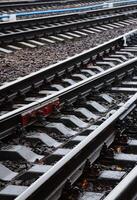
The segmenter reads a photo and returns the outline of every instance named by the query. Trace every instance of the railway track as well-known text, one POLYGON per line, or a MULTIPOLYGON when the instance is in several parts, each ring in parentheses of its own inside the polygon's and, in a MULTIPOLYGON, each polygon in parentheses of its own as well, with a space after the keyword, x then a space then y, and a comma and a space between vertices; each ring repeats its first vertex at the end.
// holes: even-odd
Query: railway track
POLYGON ((105 2, 101 0, 95 1, 86 0, 86 1, 81 0, 81 1, 76 0, 73 0, 69 1, 43 1, 25 2, 10 2, 0 3, 0 12, 3 13, 9 13, 18 12, 34 10, 43 10, 49 8, 55 8, 59 7, 63 8, 69 6, 78 6, 91 5, 102 2, 105 2))
MULTIPOLYGON (((104 199, 106 200, 113 199, 111 200, 122 199, 135 199, 136 193, 134 187, 136 187, 136 171, 137 173, 136 160, 136 114, 136 94, 134 95, 135 99, 134 100, 125 113, 120 116, 121 113, 118 113, 118 111, 107 120, 100 126, 99 134, 101 135, 101 132, 104 132, 110 136, 109 140, 107 137, 107 142, 103 139, 104 143, 100 150, 99 144, 96 146, 97 141, 99 142, 99 138, 94 140, 96 140, 96 144, 93 140, 94 135, 97 130, 91 133, 92 136, 92 142, 90 146, 90 151, 92 147, 96 152, 89 156, 89 158, 86 162, 84 167, 82 171, 82 175, 73 185, 69 179, 65 184, 63 191, 62 196, 59 200, 66 199, 77 199, 84 200, 89 198, 100 200, 104 199), (106 123, 107 122, 113 120, 113 123, 110 122, 109 125, 103 127, 106 123), (114 117, 117 113, 119 118, 116 117, 116 122, 114 117), (105 127, 107 129, 104 131, 105 127), (96 147, 94 148, 94 144, 96 147)), ((131 101, 132 97, 129 102, 131 101)))
MULTIPOLYGON (((68 102, 63 113, 63 108, 59 111, 57 115, 50 116, 44 123, 44 119, 40 119, 35 123, 25 130, 17 128, 19 129, 13 138, 2 140, 1 155, 3 174, 4 174, 5 170, 14 166, 9 173, 14 177, 11 182, 6 180, 5 182, 8 182, 8 185, 1 183, 4 188, 0 191, 0 198, 3 199, 3 198, 8 199, 9 197, 13 200, 16 196, 15 192, 19 189, 22 191, 26 189, 32 182, 36 180, 39 176, 45 172, 45 176, 48 176, 48 170, 52 170, 56 168, 56 164, 59 165, 64 156, 68 154, 73 152, 75 146, 79 144, 82 139, 84 143, 84 138, 86 139, 87 135, 100 125, 105 119, 105 116, 107 119, 106 113, 112 115, 112 108, 115 113, 119 104, 124 102, 128 99, 130 94, 117 94, 113 92, 109 88, 101 93, 106 95, 106 99, 101 100, 99 94, 95 92, 93 97, 93 93, 91 98, 85 99, 85 102, 78 98, 78 102, 76 97, 74 100, 74 90, 71 98, 74 105, 71 111, 68 102), (75 110, 79 108, 86 108, 90 112, 95 115, 98 119, 93 122, 87 120, 85 121, 76 115, 75 110), (49 144, 54 137, 54 143, 52 142, 52 148, 46 147, 48 140, 49 144), (93 102, 97 104, 99 109, 91 107, 93 102), (42 145, 41 143, 44 143, 44 137, 42 141, 42 134, 44 134, 43 137, 46 136, 46 140, 45 141, 46 145, 42 145), (51 135, 46 135, 50 130, 52 135, 53 131, 55 136, 51 135), (115 101, 115 103, 110 103, 110 99, 115 101), (29 155, 25 158, 25 152, 29 155), (66 109, 68 105, 70 109, 66 109), (21 136, 17 137, 18 133, 21 136), (55 148, 55 146, 58 145, 58 148, 55 148), (5 165, 7 168, 3 169, 5 165), (41 142, 35 142, 39 140, 41 142), (9 161, 9 155, 11 159, 9 161), (72 111, 74 111, 72 116, 72 111), (61 128, 62 124, 64 126, 61 128), (6 152, 7 158, 5 155, 6 152), (42 170, 43 167, 44 172, 42 170), (22 168, 23 170, 19 169, 22 168)), ((59 197, 60 193, 53 194, 56 190, 69 176, 66 174, 68 177, 64 176, 64 174, 61 169, 62 176, 59 174, 56 176, 63 177, 58 180, 63 182, 59 183, 57 181, 54 185, 53 176, 52 174, 52 185, 49 179, 45 183, 46 192, 43 197, 48 199, 49 194, 58 196, 59 197)), ((41 186, 38 192, 31 194, 26 191, 22 197, 17 197, 20 199, 37 199, 38 196, 42 199, 43 194, 41 186)), ((78 178, 78 174, 72 175, 76 169, 71 167, 72 171, 68 170, 70 177, 71 175, 72 182, 78 178)), ((112 136, 109 131, 108 134, 104 133, 107 138, 104 139, 110 142, 112 136)), ((128 74, 132 73, 133 66, 133 62, 130 62, 128 66, 132 66, 129 70, 128 74)), ((120 78, 124 76, 123 69, 119 77, 120 78)), ((84 95, 90 94, 85 92, 86 85, 84 89, 84 95)), ((41 177, 38 182, 42 183, 41 177)), ((89 87, 91 88, 91 83, 87 90, 90 90, 89 87)), ((51 199, 55 198, 51 195, 51 199)), ((125 67, 124 68, 124 72, 126 72, 125 67)), ((115 84, 112 86, 118 86, 115 84)), ((80 162, 79 158, 77 162, 80 162)), ((84 158, 86 159, 85 153, 84 158)), ((121 83, 119 81, 118 85, 121 83)), ((78 89, 81 91, 81 88, 78 89)), ((101 141, 102 143, 105 141, 101 141)), ((109 76, 110 79, 110 73, 109 76)), ((91 148, 90 151, 91 154, 91 148)))
POLYGON ((52 16, 37 18, 34 19, 20 20, 12 22, 5 22, 1 23, 1 31, 4 30, 2 31, 10 30, 14 28, 20 28, 22 27, 27 28, 32 26, 43 25, 47 25, 51 24, 64 22, 76 20, 92 19, 96 18, 95 19, 100 16, 100 17, 110 15, 110 16, 114 14, 114 15, 118 14, 122 14, 124 13, 126 14, 131 13, 132 16, 132 13, 136 12, 137 7, 136 3, 135 5, 122 6, 115 8, 100 9, 100 10, 75 13, 58 15, 56 16, 52 16))
POLYGON ((97 47, 91 49, 85 52, 54 65, 41 70, 24 77, 8 83, 4 84, 0 87, 1 94, 0 99, 0 116, 14 110, 21 108, 27 105, 38 101, 44 97, 49 95, 53 95, 54 93, 77 83, 88 78, 98 74, 104 71, 114 67, 122 63, 124 63, 131 59, 135 57, 137 49, 136 48, 136 33, 134 37, 131 35, 137 32, 135 31, 131 31, 128 36, 121 36, 97 47), (132 46, 123 47, 124 43, 123 44, 124 37, 127 37, 129 41, 129 45, 132 44, 132 46))
MULTIPOLYGON (((104 184, 106 172, 111 183, 111 187, 129 173, 130 174, 129 170, 135 166, 129 165, 132 161, 128 158, 121 171, 116 168, 112 168, 113 157, 107 158, 105 153, 109 152, 109 146, 115 150, 115 156, 123 157, 117 151, 120 145, 117 138, 125 137, 121 128, 131 127, 132 118, 136 119, 136 101, 137 97, 136 93, 136 74, 137 58, 135 57, 137 50, 135 43, 136 39, 136 31, 131 32, 112 41, 67 60, 57 65, 55 65, 20 80, 1 87, 0 90, 3 95, 1 98, 1 111, 4 111, 0 117, 0 135, 1 139, 0 148, 0 199, 17 199, 21 200, 28 199, 56 199, 60 198, 64 199, 64 193, 66 199, 70 196, 77 195, 78 198, 85 198, 78 195, 85 195, 89 192, 79 187, 76 191, 76 184, 84 182, 86 173, 86 181, 91 183, 94 177, 94 184, 98 183, 98 176, 92 177, 90 173, 97 164, 99 168, 104 164, 104 168, 101 168, 99 175, 102 173, 102 179, 104 184), (60 91, 50 89, 56 81, 56 87, 62 87, 60 91), (91 163, 95 162, 93 166, 87 168, 88 158, 91 163), (25 98, 31 99, 25 105, 21 104, 25 98), (69 84, 63 88, 64 84, 64 77, 69 84), (66 186, 70 182, 70 190, 65 190, 66 186), (42 90, 45 96, 38 96, 42 90), (107 161, 102 164, 102 159, 107 161), (53 71, 57 70, 53 77, 53 71), (47 91, 47 85, 51 87, 47 91), (108 161, 110 167, 106 167, 108 161), (66 183, 67 178, 71 180, 66 183), (118 123, 120 128, 117 130, 118 123), (45 88, 41 88, 42 84, 45 88), (31 97, 26 94, 31 94, 31 97)), ((103 189, 99 191, 92 191, 91 195, 97 195, 96 192, 99 192, 98 196, 105 198, 109 192, 108 187, 102 186, 103 189)), ((132 145, 137 141, 133 137, 125 141, 131 141, 132 145)), ((136 163, 136 151, 132 152, 135 161, 136 163)), ((128 148, 126 153, 131 154, 128 148)), ((129 137, 128 132, 126 137, 129 137)), ((127 146, 131 144, 127 143, 127 146)))
POLYGON ((61 16, 39 18, 35 19, 23 20, 15 22, 5 23, 1 23, 0 34, 0 44, 1 46, 0 51, 6 53, 10 53, 14 50, 18 50, 24 46, 33 48, 38 45, 44 45, 44 42, 49 43, 54 43, 57 41, 71 40, 74 38, 78 38, 82 36, 85 36, 89 34, 95 34, 99 32, 126 26, 135 23, 136 19, 136 5, 133 6, 128 6, 111 9, 107 9, 103 10, 90 12, 79 14, 59 15, 61 16), (99 14, 101 16, 94 17, 99 14), (7 47, 6 49, 5 44, 7 47))

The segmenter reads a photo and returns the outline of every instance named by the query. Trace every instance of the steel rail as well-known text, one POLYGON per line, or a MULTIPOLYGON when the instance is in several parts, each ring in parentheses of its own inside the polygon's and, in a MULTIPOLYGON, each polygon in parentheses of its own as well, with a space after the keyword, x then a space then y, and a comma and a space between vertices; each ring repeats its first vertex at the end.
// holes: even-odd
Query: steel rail
MULTIPOLYGON (((77 55, 71 57, 57 63, 49 66, 38 71, 30 74, 19 79, 5 84, 1 86, 0 85, 0 90, 1 96, 7 96, 11 94, 15 93, 19 91, 23 91, 30 86, 30 85, 39 83, 40 81, 45 79, 48 81, 53 80, 53 79, 56 74, 60 75, 64 73, 65 71, 66 70, 74 66, 79 65, 86 63, 91 59, 92 60, 94 60, 97 55, 103 52, 108 50, 114 46, 117 45, 123 46, 124 40, 123 42, 123 38, 127 35, 125 34, 123 35, 118 37, 102 44, 98 46, 85 51, 77 55)), ((135 33, 136 33, 137 29, 133 31, 129 32, 129 36, 135 33)))
POLYGON ((84 12, 70 13, 53 16, 49 16, 37 18, 26 19, 10 22, 2 22, 0 25, 0 30, 6 30, 10 28, 10 27, 15 28, 19 28, 20 26, 24 26, 23 27, 28 25, 29 26, 40 25, 44 23, 44 24, 53 23, 77 19, 82 19, 86 17, 95 17, 101 15, 109 14, 113 14, 123 12, 132 10, 133 11, 137 9, 137 4, 133 5, 120 6, 115 8, 100 9, 98 10, 84 12))
POLYGON ((137 166, 135 166, 127 176, 112 190, 107 196, 104 200, 121 200, 125 199, 126 196, 126 200, 130 200, 133 199, 136 194, 136 190, 137 178, 137 166))
MULTIPOLYGON (((72 8, 56 9, 43 10, 39 11, 22 12, 13 13, 18 17, 26 16, 37 15, 37 14, 40 15, 45 14, 56 13, 73 12, 81 12, 85 10, 87 11, 90 10, 96 10, 104 8, 108 7, 107 8, 111 7, 111 4, 110 2, 105 2, 105 4, 99 4, 95 5, 87 6, 72 8)), ((116 7, 126 5, 132 5, 136 4, 136 0, 131 0, 130 2, 126 0, 125 1, 119 2, 120 1, 114 2, 112 4, 113 6, 112 7, 116 7)), ((10 17, 10 14, 5 14, 7 15, 0 15, 0 18, 6 18, 10 17)))
MULTIPOLYGON (((65 156, 51 168, 48 172, 43 175, 35 182, 24 192, 15 199, 18 200, 34 200, 39 198, 43 200, 44 199, 48 200, 49 199, 55 194, 57 190, 61 189, 61 188, 67 179, 71 177, 73 173, 81 167, 87 159, 92 157, 90 157, 100 146, 100 150, 103 144, 107 139, 111 135, 115 135, 113 127, 116 122, 118 121, 119 117, 130 109, 134 105, 136 105, 137 97, 137 93, 132 97, 120 108, 110 117, 104 122, 95 130, 88 136, 69 153, 65 156), (111 133, 110 130, 110 126, 113 131, 111 133)), ((91 163, 94 162, 90 159, 91 163)))
MULTIPOLYGON (((100 4, 88 6, 70 8, 58 9, 52 9, 46 10, 36 11, 20 12, 14 13, 17 17, 30 16, 34 15, 49 14, 58 13, 73 12, 81 12, 85 10, 85 11, 92 10, 96 10, 101 9, 105 7, 106 9, 106 7, 109 8, 111 4, 112 3, 105 3, 105 6, 103 2, 103 4, 100 4)), ((136 4, 136 0, 133 0, 132 3, 131 3, 126 0, 127 1, 122 2, 119 2, 113 3, 113 7, 116 7, 124 5, 136 4)), ((0 16, 0 18, 5 18, 5 16, 0 16)), ((10 16, 8 15, 7 15, 8 17, 10 16)))
POLYGON ((63 24, 55 25, 51 27, 41 28, 24 31, 7 34, 0 35, 0 45, 2 45, 2 46, 6 44, 7 45, 12 43, 15 42, 23 41, 24 40, 37 38, 42 37, 46 37, 54 34, 55 35, 59 33, 65 33, 65 32, 77 30, 81 28, 84 28, 97 25, 105 24, 106 21, 108 23, 121 20, 126 19, 129 17, 123 14, 119 14, 114 16, 104 17, 100 19, 88 19, 84 21, 73 22, 69 22, 65 24, 63 24))
POLYGON ((51 101, 52 103, 55 99, 59 99, 60 103, 60 104, 65 103, 66 99, 75 99, 80 93, 84 92, 84 95, 87 91, 87 93, 96 87, 98 89, 102 88, 106 83, 106 81, 114 82, 119 76, 120 80, 126 73, 131 73, 134 69, 137 64, 137 58, 134 58, 130 60, 123 64, 121 64, 113 68, 106 70, 106 71, 89 78, 78 83, 62 90, 54 94, 47 97, 43 98, 36 102, 31 103, 21 108, 19 108, 15 110, 1 116, 0 117, 0 122, 1 130, 0 137, 5 137, 8 131, 15 129, 20 122, 21 124, 21 115, 25 115, 27 113, 31 113, 32 111, 40 109, 43 106, 48 105, 51 101))
POLYGON ((1 93, 0 97, 0 101, 1 103, 4 101, 5 97, 9 99, 13 99, 17 96, 19 92, 23 94, 27 93, 31 88, 33 85, 37 87, 41 85, 46 81, 46 82, 54 80, 56 76, 56 75, 60 77, 68 72, 71 72, 75 67, 79 68, 83 65, 88 63, 94 61, 98 55, 103 55, 104 52, 108 52, 113 48, 119 46, 123 47, 125 38, 127 37, 132 38, 132 36, 136 35, 136 30, 133 30, 128 33, 118 37, 96 47, 92 48, 72 57, 60 62, 56 64, 51 65, 38 71, 16 80, 5 84, 1 86, 0 87, 0 93, 1 93))
MULTIPOLYGON (((53 77, 54 79, 53 73, 53 69, 55 73, 55 69, 60 69, 57 74, 61 75, 62 74, 64 73, 65 69, 67 69, 71 68, 75 65, 80 65, 88 62, 91 58, 93 59, 96 55, 101 53, 111 48, 115 44, 122 44, 123 46, 123 39, 130 36, 135 34, 137 30, 134 30, 117 38, 103 44, 98 47, 93 48, 84 52, 83 52, 77 56, 75 56, 59 63, 60 64, 56 64, 52 65, 45 69, 41 69, 41 70, 37 72, 22 78, 21 79, 20 81, 18 80, 12 82, 6 85, 4 85, 0 87, 0 91, 3 96, 4 94, 3 99, 5 95, 8 96, 8 92, 8 91, 12 91, 9 95, 9 96, 13 96, 17 95, 19 91, 24 92, 25 89, 31 88, 31 84, 41 83, 41 85, 44 80, 46 76, 47 77, 52 80, 53 77), (48 71, 49 69, 49 74, 47 73, 48 71)), ((12 129, 19 123, 20 123, 21 114, 28 112, 33 109, 34 110, 36 110, 43 106, 47 105, 51 102, 58 98, 58 95, 52 95, 52 96, 44 98, 43 101, 39 101, 38 103, 32 103, 24 107, 11 112, 0 117, 1 134, 1 137, 5 136, 5 130, 12 129)), ((95 76, 93 76, 89 79, 94 80, 96 76, 97 77, 99 76, 99 74, 95 76)), ((58 94, 60 93, 55 93, 58 94)))
MULTIPOLYGON (((11 9, 26 8, 37 7, 41 6, 54 5, 61 5, 66 4, 64 5, 68 4, 73 3, 71 4, 78 3, 78 2, 77 0, 67 1, 60 1, 56 0, 58 1, 52 1, 54 2, 50 1, 44 2, 45 1, 40 1, 26 2, 28 3, 24 2, 8 4, 1 4, 0 6, 0 10, 4 9, 2 10, 4 10, 7 9, 5 10, 11 9)), ((80 1, 83 2, 83 0, 80 1)), ((88 2, 88 1, 89 0, 85 1, 88 2)))
MULTIPOLYGON (((5 5, 9 4, 7 5, 12 4, 16 4, 14 3, 18 4, 22 3, 26 3, 30 2, 30 0, 22 0, 20 1, 2 1, 1 0, 0 5, 5 5)), ((34 1, 35 2, 37 1, 34 0, 34 1)), ((32 1, 33 2, 33 0, 32 1)))

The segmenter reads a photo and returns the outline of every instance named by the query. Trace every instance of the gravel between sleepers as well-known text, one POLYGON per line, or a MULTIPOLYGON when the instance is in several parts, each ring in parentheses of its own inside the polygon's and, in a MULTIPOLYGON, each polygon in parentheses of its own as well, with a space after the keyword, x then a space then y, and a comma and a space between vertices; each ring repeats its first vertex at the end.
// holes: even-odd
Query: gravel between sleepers
POLYGON ((90 34, 87 36, 83 37, 72 40, 66 40, 63 42, 58 42, 54 44, 45 44, 45 45, 41 47, 37 47, 33 49, 27 48, 16 51, 10 54, 0 54, 0 85, 4 82, 6 82, 14 80, 19 77, 27 75, 40 69, 48 66, 54 63, 56 63, 69 57, 82 52, 83 51, 96 46, 100 44, 110 40, 111 39, 119 36, 127 32, 137 28, 137 21, 136 23, 123 27, 125 28, 121 28, 100 32, 102 33, 90 34))

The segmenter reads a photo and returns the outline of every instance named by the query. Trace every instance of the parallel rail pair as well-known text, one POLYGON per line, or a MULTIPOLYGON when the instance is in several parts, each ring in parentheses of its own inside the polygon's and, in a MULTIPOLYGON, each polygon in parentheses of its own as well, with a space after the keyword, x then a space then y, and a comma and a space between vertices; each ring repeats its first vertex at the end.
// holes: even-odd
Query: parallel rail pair
MULTIPOLYGON (((137 94, 132 97, 110 117, 101 124, 98 128, 91 132, 88 136, 61 159, 46 173, 35 182, 23 193, 16 198, 17 200, 32 199, 51 199, 57 195, 59 197, 67 178, 71 178, 73 181, 80 176, 77 173, 78 169, 82 170, 88 157, 92 163, 98 155, 105 141, 108 141, 109 146, 113 142, 114 132, 109 132, 110 128, 114 127, 117 122, 124 119, 136 106, 137 94), (95 156, 93 160, 93 155, 95 156)), ((107 89, 111 89, 111 85, 120 84, 123 79, 132 77, 132 75, 136 75, 137 58, 133 58, 128 61, 121 64, 80 82, 56 93, 24 107, 8 113, 0 117, 1 137, 6 137, 7 133, 15 130, 22 121, 21 120, 22 116, 32 115, 33 120, 24 125, 24 128, 34 123, 37 118, 35 114, 43 108, 49 109, 49 112, 44 117, 51 114, 61 107, 65 106, 67 100, 68 104, 75 101, 79 96, 86 97, 90 93, 94 95, 99 92, 107 89)), ((107 43, 106 44, 83 53, 79 55, 43 70, 39 71, 20 80, 1 87, 0 89, 3 95, 1 102, 6 95, 6 99, 13 99, 20 91, 20 94, 25 94, 32 85, 37 88, 45 79, 49 80, 53 80, 53 71, 56 72, 57 78, 61 77, 66 70, 71 70, 75 66, 81 66, 94 61, 106 53, 112 52, 115 48, 126 45, 132 46, 133 43, 136 39, 136 31, 133 31, 127 35, 122 36, 107 43), (9 90, 12 93, 8 94, 9 90)), ((131 187, 134 181, 136 182, 136 176, 131 176, 131 175, 136 173, 136 168, 127 175, 131 177, 123 189, 119 191, 119 185, 117 186, 118 192, 114 199, 122 199, 125 194, 131 187)), ((132 195, 132 198, 135 194, 135 190, 132 195)))

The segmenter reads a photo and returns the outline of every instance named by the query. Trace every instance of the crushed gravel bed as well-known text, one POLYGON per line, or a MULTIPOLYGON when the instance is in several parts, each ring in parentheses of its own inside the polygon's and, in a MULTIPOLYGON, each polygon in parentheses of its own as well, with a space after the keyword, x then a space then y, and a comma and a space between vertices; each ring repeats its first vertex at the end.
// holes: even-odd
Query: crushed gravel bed
POLYGON ((69 57, 82 52, 83 51, 96 46, 116 37, 117 37, 129 31, 133 30, 137 28, 137 21, 136 23, 123 27, 125 28, 120 28, 113 30, 104 31, 100 33, 93 34, 72 40, 66 40, 63 42, 58 42, 54 44, 45 44, 45 45, 41 47, 37 47, 33 49, 27 48, 16 51, 10 54, 0 54, 0 85, 4 82, 6 82, 14 80, 19 77, 27 75, 40 69, 50 65, 54 63, 56 63, 69 57))

